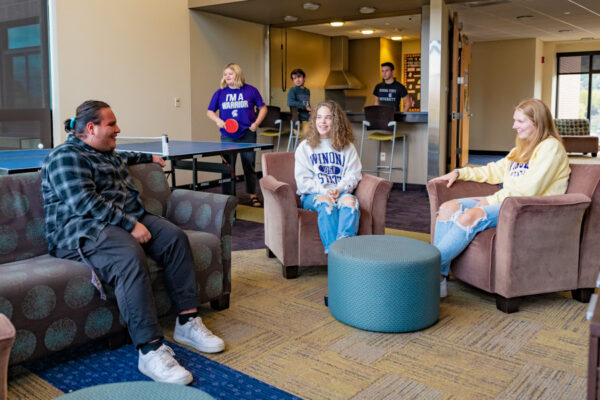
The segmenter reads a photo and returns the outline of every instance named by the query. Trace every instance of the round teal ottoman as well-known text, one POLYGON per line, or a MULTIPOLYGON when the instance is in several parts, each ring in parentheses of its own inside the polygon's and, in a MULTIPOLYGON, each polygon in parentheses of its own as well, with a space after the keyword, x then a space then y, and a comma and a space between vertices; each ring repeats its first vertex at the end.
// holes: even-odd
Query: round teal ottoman
POLYGON ((149 381, 135 381, 133 382, 124 382, 98 385, 82 389, 63 395, 55 399, 66 400, 99 400, 116 399, 139 400, 165 400, 169 399, 186 400, 216 400, 211 396, 202 390, 187 386, 149 381))
POLYGON ((330 246, 328 256, 328 304, 330 311, 335 318, 344 323, 365 330, 383 332, 407 332, 423 329, 435 323, 439 317, 440 254, 436 247, 424 242, 399 236, 365 235, 338 240, 330 246))

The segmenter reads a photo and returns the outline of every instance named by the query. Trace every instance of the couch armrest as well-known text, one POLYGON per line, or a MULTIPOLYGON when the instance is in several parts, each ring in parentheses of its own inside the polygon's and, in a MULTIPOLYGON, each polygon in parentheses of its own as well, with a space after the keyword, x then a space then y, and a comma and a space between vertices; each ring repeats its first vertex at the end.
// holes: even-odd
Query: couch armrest
POLYGON ((551 196, 509 197, 503 201, 499 216, 496 236, 494 281, 495 285, 494 291, 507 298, 533 294, 571 289, 577 287, 579 253, 582 218, 591 201, 588 196, 578 193, 551 196))
POLYGON ((202 231, 211 233, 222 239, 227 235, 231 235, 233 222, 235 217, 235 209, 238 201, 236 197, 227 195, 181 189, 177 189, 172 192, 167 202, 167 207, 166 218, 178 226, 183 229, 202 231))
POLYGON ((284 266, 289 265, 297 265, 298 259, 298 209, 296 201, 296 195, 289 184, 276 180, 272 175, 266 175, 259 181, 264 199, 265 244, 278 258, 284 266))
POLYGON ((385 234, 385 223, 387 202, 393 183, 382 178, 367 174, 363 174, 361 179, 354 193, 358 200, 360 208, 370 211, 372 216, 373 234, 385 234))
POLYGON ((433 244, 436 217, 440 206, 445 202, 454 199, 473 197, 481 197, 490 195, 501 189, 499 185, 495 185, 470 181, 462 181, 458 180, 449 188, 447 188, 447 181, 435 180, 430 180, 426 186, 429 198, 430 206, 430 239, 433 244))

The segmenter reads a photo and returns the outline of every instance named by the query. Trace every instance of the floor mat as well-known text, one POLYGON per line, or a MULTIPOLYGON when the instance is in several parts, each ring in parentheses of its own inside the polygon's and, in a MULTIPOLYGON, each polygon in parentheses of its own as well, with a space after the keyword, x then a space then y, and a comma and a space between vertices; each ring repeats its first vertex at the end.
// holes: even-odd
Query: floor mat
MULTIPOLYGON (((137 370, 138 353, 134 346, 130 344, 114 350, 109 350, 99 343, 92 343, 81 347, 64 351, 49 357, 26 364, 25 367, 64 392, 69 392, 92 386, 109 383, 151 380, 137 370)), ((175 350, 176 357, 180 364, 190 371, 194 377, 191 386, 198 388, 218 399, 299 399, 299 398, 279 389, 173 343, 164 342, 175 350)))

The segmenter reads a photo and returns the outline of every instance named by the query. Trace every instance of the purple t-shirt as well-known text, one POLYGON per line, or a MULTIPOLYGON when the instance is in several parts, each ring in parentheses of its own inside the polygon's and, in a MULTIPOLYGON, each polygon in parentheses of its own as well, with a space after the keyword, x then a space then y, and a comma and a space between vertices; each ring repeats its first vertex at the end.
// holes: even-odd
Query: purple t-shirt
POLYGON ((245 131, 255 122, 256 118, 255 107, 259 108, 265 105, 258 90, 254 87, 245 83, 241 88, 233 89, 227 87, 217 90, 212 97, 207 109, 216 112, 219 110, 219 116, 222 120, 233 119, 237 121, 239 126, 237 131, 233 133, 229 133, 223 128, 220 129, 222 136, 228 136, 236 139, 242 136, 245 131))

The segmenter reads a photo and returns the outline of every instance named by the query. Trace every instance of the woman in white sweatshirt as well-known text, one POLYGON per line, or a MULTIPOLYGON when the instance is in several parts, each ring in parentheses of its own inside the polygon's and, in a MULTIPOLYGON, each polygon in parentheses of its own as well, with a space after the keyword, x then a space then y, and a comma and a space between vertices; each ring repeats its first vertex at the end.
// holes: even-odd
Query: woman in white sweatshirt
POLYGON ((351 126, 341 107, 335 101, 324 101, 316 106, 311 115, 306 133, 306 138, 298 147, 295 153, 295 176, 297 187, 297 193, 301 196, 302 208, 316 211, 318 215, 318 225, 321 239, 327 254, 331 243, 340 238, 357 235, 360 214, 358 200, 352 193, 361 178, 361 163, 353 142, 354 138, 351 126))
POLYGON ((487 197, 464 198, 447 201, 441 205, 436 222, 434 244, 441 251, 441 271, 440 296, 444 298, 447 294, 446 280, 449 270, 451 261, 462 252, 473 239, 477 233, 491 227, 496 227, 502 201, 508 196, 539 196, 563 194, 566 192, 570 170, 567 155, 554 125, 551 113, 544 103, 536 99, 529 99, 521 102, 515 109, 513 116, 513 129, 517 132, 516 145, 504 159, 479 167, 467 167, 455 170, 435 179, 447 181, 449 188, 457 179, 467 181, 486 182, 492 184, 502 184, 502 189, 487 197))

